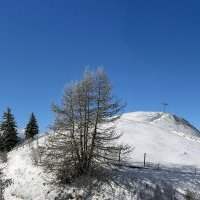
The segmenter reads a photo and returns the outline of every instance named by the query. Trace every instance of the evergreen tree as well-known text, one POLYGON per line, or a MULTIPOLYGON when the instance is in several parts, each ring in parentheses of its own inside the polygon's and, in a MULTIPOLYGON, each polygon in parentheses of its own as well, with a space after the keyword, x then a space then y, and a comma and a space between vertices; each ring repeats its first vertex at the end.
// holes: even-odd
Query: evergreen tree
POLYGON ((29 121, 26 127, 25 134, 26 139, 28 139, 32 138, 39 133, 39 130, 36 118, 34 114, 32 113, 29 121))
POLYGON ((1 150, 5 151, 9 151, 16 145, 18 141, 17 132, 17 126, 13 115, 10 108, 9 107, 5 113, 4 111, 2 122, 0 127, 1 137, 1 150))

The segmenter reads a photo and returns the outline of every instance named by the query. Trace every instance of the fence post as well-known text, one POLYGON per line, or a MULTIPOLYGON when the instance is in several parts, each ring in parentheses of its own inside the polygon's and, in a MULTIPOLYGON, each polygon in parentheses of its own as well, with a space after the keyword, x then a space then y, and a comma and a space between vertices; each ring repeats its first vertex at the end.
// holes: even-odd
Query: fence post
POLYGON ((144 153, 144 168, 146 164, 146 153, 144 153))
POLYGON ((121 159, 121 155, 122 147, 120 145, 119 150, 118 161, 120 165, 121 159))
POLYGON ((160 167, 160 164, 158 163, 157 168, 159 171, 160 167))

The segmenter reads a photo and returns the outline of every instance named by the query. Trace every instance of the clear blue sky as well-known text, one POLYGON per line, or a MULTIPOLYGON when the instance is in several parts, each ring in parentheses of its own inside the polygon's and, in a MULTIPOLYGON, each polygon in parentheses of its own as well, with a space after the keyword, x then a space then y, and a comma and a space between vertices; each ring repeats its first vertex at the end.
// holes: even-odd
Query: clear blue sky
POLYGON ((93 68, 97 66, 103 66, 110 76, 114 86, 115 94, 128 103, 126 111, 144 110, 157 111, 161 110, 161 102, 165 101, 169 103, 168 110, 186 118, 200 128, 200 11, 200 2, 196 0, 187 1, 173 0, 169 1, 165 0, 150 1, 136 0, 52 0, 45 1, 7 0, 0 2, 0 108, 1 115, 7 106, 11 107, 20 128, 25 125, 31 112, 35 112, 42 131, 50 124, 53 118, 50 106, 52 102, 59 102, 65 84, 73 80, 79 79, 86 66, 93 68))

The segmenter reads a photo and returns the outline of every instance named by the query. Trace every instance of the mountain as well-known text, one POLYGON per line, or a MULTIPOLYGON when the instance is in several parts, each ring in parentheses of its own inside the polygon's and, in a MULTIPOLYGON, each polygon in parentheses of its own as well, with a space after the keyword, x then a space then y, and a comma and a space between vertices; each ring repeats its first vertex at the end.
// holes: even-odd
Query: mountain
POLYGON ((143 162, 144 153, 146 153, 146 157, 148 162, 163 164, 193 165, 200 166, 200 134, 199 130, 192 125, 186 120, 175 115, 167 113, 157 112, 135 112, 131 113, 126 113, 122 115, 120 120, 117 123, 117 130, 123 134, 120 142, 129 144, 131 146, 135 148, 131 155, 131 162, 143 162))

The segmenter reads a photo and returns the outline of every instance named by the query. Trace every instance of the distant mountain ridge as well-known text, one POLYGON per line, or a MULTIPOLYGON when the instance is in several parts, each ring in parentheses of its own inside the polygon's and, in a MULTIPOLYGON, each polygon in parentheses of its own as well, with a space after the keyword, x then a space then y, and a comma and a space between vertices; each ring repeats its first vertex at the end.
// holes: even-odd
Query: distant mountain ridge
POLYGON ((170 130, 176 130, 183 131, 187 134, 194 135, 192 136, 200 137, 200 130, 199 130, 187 120, 174 114, 161 112, 132 112, 130 113, 126 113, 122 115, 122 119, 127 119, 140 122, 139 121, 143 122, 152 123, 157 125, 161 127, 164 125, 166 129, 166 124, 170 130))

